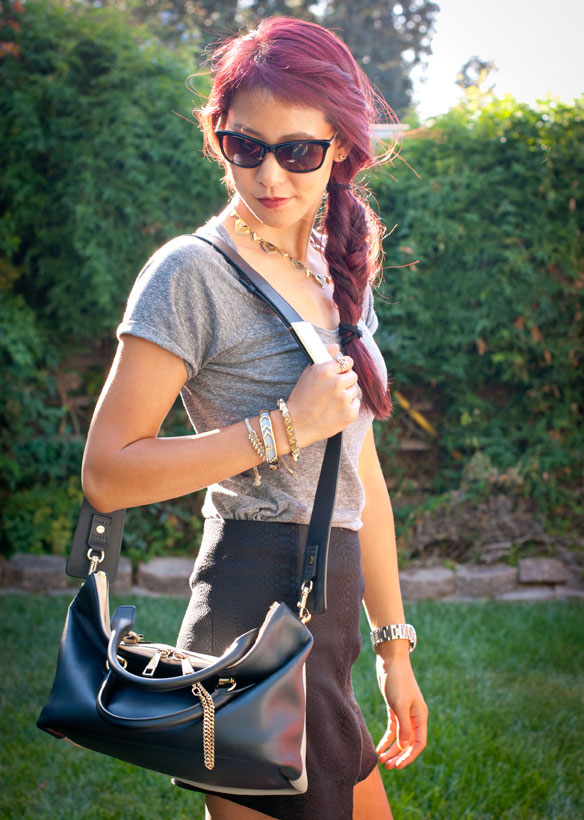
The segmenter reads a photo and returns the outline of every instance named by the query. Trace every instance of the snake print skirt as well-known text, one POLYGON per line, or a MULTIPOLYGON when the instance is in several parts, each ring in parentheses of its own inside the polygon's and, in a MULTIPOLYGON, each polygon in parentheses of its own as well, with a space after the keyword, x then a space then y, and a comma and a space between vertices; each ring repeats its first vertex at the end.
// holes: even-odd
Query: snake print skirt
MULTIPOLYGON (((307 625, 313 634, 314 644, 307 661, 307 770, 309 787, 305 794, 289 796, 221 796, 281 820, 351 820, 353 809, 353 786, 370 773, 378 761, 374 746, 354 696, 351 679, 351 668, 359 655, 361 644, 359 625, 364 588, 358 533, 344 528, 332 528, 330 540, 327 589, 328 607, 325 613, 313 616, 307 625)), ((261 624, 268 608, 276 600, 285 602, 295 613, 308 526, 304 525, 255 521, 206 519, 202 543, 191 578, 192 596, 179 634, 178 647, 220 656, 237 636, 261 624)))

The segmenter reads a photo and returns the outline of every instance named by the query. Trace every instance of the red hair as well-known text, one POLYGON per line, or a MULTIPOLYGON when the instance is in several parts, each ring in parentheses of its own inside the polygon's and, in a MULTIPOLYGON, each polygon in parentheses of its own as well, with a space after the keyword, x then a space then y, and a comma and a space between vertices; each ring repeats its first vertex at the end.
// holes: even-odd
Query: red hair
MULTIPOLYGON (((254 31, 225 40, 214 52, 211 63, 213 79, 211 92, 206 105, 198 114, 207 152, 225 166, 214 131, 238 91, 264 89, 279 100, 320 110, 346 146, 351 146, 347 158, 332 165, 326 214, 321 228, 326 238, 325 255, 334 284, 333 299, 338 308, 341 323, 356 325, 361 316, 365 288, 380 275, 382 224, 367 203, 362 187, 360 191, 352 185, 358 173, 392 157, 393 148, 377 159, 371 151, 370 129, 378 117, 397 124, 395 113, 375 90, 345 44, 332 32, 319 25, 293 18, 277 17, 262 20, 254 31)), ((354 361, 364 404, 379 418, 387 418, 391 412, 391 402, 387 385, 375 367, 370 355, 357 336, 343 346, 354 361)))

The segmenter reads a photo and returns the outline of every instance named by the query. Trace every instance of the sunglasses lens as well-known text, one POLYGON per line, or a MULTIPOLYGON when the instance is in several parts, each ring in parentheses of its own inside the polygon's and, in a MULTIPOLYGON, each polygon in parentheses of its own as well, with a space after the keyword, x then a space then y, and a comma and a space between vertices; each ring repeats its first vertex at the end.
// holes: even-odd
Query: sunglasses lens
POLYGON ((264 151, 262 147, 256 143, 241 137, 230 135, 224 135, 222 145, 223 151, 227 159, 237 166, 250 168, 255 167, 261 163, 264 155, 264 151))
POLYGON ((317 144, 308 141, 306 142, 297 142, 291 145, 281 147, 277 151, 278 160, 286 169, 292 172, 305 172, 317 169, 322 164, 324 153, 324 148, 317 144))

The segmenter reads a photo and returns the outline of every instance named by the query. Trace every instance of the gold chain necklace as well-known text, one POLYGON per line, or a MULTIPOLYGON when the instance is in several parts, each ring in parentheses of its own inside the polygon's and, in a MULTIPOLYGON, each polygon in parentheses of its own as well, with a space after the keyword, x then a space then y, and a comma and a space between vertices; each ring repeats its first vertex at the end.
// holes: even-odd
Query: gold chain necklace
MULTIPOLYGON (((307 278, 312 278, 323 289, 327 283, 332 281, 330 275, 313 272, 302 262, 297 258, 293 257, 287 252, 261 237, 246 224, 239 214, 235 207, 230 215, 235 217, 235 231, 236 235, 242 235, 251 236, 252 240, 259 243, 261 248, 268 254, 278 253, 285 259, 289 259, 291 267, 295 270, 303 272, 307 278)), ((316 248, 318 248, 318 242, 311 233, 310 242, 316 248)))

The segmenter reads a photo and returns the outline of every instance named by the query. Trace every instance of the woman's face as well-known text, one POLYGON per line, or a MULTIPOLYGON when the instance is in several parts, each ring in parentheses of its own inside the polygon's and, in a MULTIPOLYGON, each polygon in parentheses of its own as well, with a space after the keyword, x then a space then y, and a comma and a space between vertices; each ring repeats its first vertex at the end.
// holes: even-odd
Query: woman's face
MULTIPOLYGON (((229 164, 229 177, 240 199, 251 213, 261 222, 275 228, 287 228, 303 220, 312 226, 330 176, 333 162, 340 161, 339 156, 347 153, 336 138, 328 149, 322 166, 317 170, 306 173, 293 173, 286 170, 277 162, 274 153, 267 153, 259 166, 255 168, 242 168, 229 164)), ((263 91, 251 91, 241 90, 234 98, 227 115, 221 124, 222 128, 254 137, 270 144, 303 139, 328 140, 336 134, 320 110, 308 107, 293 106, 263 91)))

